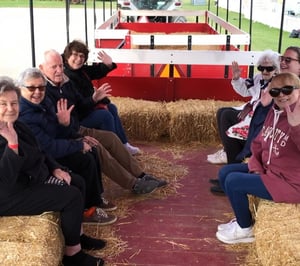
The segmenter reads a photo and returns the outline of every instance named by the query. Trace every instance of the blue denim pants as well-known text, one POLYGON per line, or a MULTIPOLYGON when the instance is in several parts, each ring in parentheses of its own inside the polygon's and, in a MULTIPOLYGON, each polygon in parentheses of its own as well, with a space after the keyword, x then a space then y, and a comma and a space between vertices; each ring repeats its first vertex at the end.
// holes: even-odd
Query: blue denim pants
POLYGON ((249 169, 247 164, 241 163, 235 164, 229 164, 222 167, 219 172, 219 178, 220 184, 222 188, 228 197, 232 207, 238 223, 242 228, 246 228, 252 226, 252 218, 251 213, 249 207, 248 194, 249 194, 265 199, 272 200, 272 197, 269 193, 261 179, 260 175, 256 174, 248 173, 249 169))
POLYGON ((118 114, 118 112, 117 108, 114 104, 110 103, 109 105, 108 103, 108 110, 104 109, 96 109, 83 119, 81 120, 80 124, 85 127, 98 129, 110 131, 114 132, 120 139, 123 144, 127 143, 128 141, 122 123, 118 114))

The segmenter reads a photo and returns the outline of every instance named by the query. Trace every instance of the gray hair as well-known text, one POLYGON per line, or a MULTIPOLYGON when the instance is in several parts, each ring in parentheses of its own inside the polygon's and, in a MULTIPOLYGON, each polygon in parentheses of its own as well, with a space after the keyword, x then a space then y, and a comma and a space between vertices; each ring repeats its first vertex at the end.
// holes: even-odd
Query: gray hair
POLYGON ((265 50, 259 58, 257 62, 257 66, 262 65, 264 63, 271 63, 274 68, 275 68, 275 72, 278 74, 280 70, 280 66, 279 55, 278 53, 271 50, 265 50))
POLYGON ((1 76, 0 79, 0 96, 4 93, 9 91, 13 91, 16 92, 18 99, 20 99, 21 95, 19 87, 16 84, 13 79, 7 76, 1 76))
POLYGON ((46 86, 46 79, 41 71, 37 68, 27 68, 19 75, 19 79, 18 80, 19 86, 24 86, 24 82, 25 84, 28 79, 37 79, 41 78, 46 86))

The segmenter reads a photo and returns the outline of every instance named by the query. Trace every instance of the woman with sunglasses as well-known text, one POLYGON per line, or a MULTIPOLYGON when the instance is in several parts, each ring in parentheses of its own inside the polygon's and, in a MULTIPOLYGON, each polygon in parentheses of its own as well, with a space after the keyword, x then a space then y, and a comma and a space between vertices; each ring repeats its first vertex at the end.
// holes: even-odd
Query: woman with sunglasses
POLYGON ((237 162, 236 157, 243 148, 248 132, 249 125, 254 111, 259 101, 261 93, 261 89, 266 87, 271 78, 279 72, 279 61, 278 54, 270 50, 266 50, 259 58, 257 64, 257 69, 259 72, 252 78, 246 78, 248 79, 241 78, 241 70, 237 62, 232 62, 232 79, 231 83, 234 90, 243 97, 251 97, 250 101, 239 107, 223 107, 218 110, 216 116, 219 135, 223 145, 223 149, 213 154, 207 155, 207 161, 213 164, 232 163, 237 162))
POLYGON ((290 72, 294 73, 300 77, 300 47, 294 46, 289 46, 285 51, 281 57, 280 55, 280 68, 281 72, 290 72))
POLYGON ((248 194, 276 202, 293 203, 300 203, 300 167, 299 163, 300 149, 300 81, 297 75, 288 72, 279 74, 273 78, 267 90, 273 99, 274 103, 267 115, 261 131, 251 144, 252 155, 247 164, 233 164, 224 166, 219 173, 219 179, 222 187, 228 197, 236 217, 228 223, 219 225, 216 237, 221 241, 228 244, 245 243, 254 241, 253 227, 253 218, 249 209, 248 194))

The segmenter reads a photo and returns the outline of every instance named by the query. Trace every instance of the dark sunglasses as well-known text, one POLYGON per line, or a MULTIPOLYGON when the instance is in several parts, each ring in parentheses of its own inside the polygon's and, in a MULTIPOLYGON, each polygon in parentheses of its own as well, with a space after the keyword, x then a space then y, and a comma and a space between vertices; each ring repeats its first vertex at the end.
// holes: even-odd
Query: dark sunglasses
POLYGON ((273 88, 269 90, 269 94, 273 97, 278 97, 280 94, 281 93, 285 95, 290 95, 293 91, 294 89, 298 89, 294 86, 285 86, 281 88, 273 88))
POLYGON ((31 92, 34 92, 37 88, 40 92, 44 92, 46 90, 46 86, 44 85, 40 85, 42 86, 23 86, 26 88, 31 92))
POLYGON ((275 70, 275 67, 273 66, 262 66, 260 65, 257 67, 258 71, 264 72, 262 71, 266 70, 267 72, 271 72, 275 70))
POLYGON ((299 60, 294 58, 281 56, 279 57, 280 61, 281 62, 285 62, 287 64, 291 63, 291 61, 299 61, 299 60))

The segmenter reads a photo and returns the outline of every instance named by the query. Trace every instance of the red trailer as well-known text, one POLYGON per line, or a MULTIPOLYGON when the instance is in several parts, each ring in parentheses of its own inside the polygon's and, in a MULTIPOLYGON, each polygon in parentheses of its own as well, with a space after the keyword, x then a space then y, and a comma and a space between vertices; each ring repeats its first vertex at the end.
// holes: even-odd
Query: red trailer
POLYGON ((243 69, 242 75, 246 78, 249 74, 249 66, 254 66, 261 52, 248 51, 248 46, 250 42, 250 35, 244 32, 208 11, 157 11, 141 10, 135 11, 119 10, 95 31, 95 48, 91 52, 90 59, 91 63, 97 62, 97 53, 98 49, 107 51, 119 67, 110 73, 107 78, 97 81, 96 83, 108 82, 112 84, 115 96, 131 97, 138 99, 170 101, 181 99, 204 99, 229 100, 241 100, 242 98, 233 91, 230 83, 231 77, 231 62, 236 59, 243 69), (168 17, 185 16, 189 22, 185 23, 155 23, 147 21, 147 16, 164 16, 168 17), (138 22, 129 22, 131 16, 138 17, 138 22))

